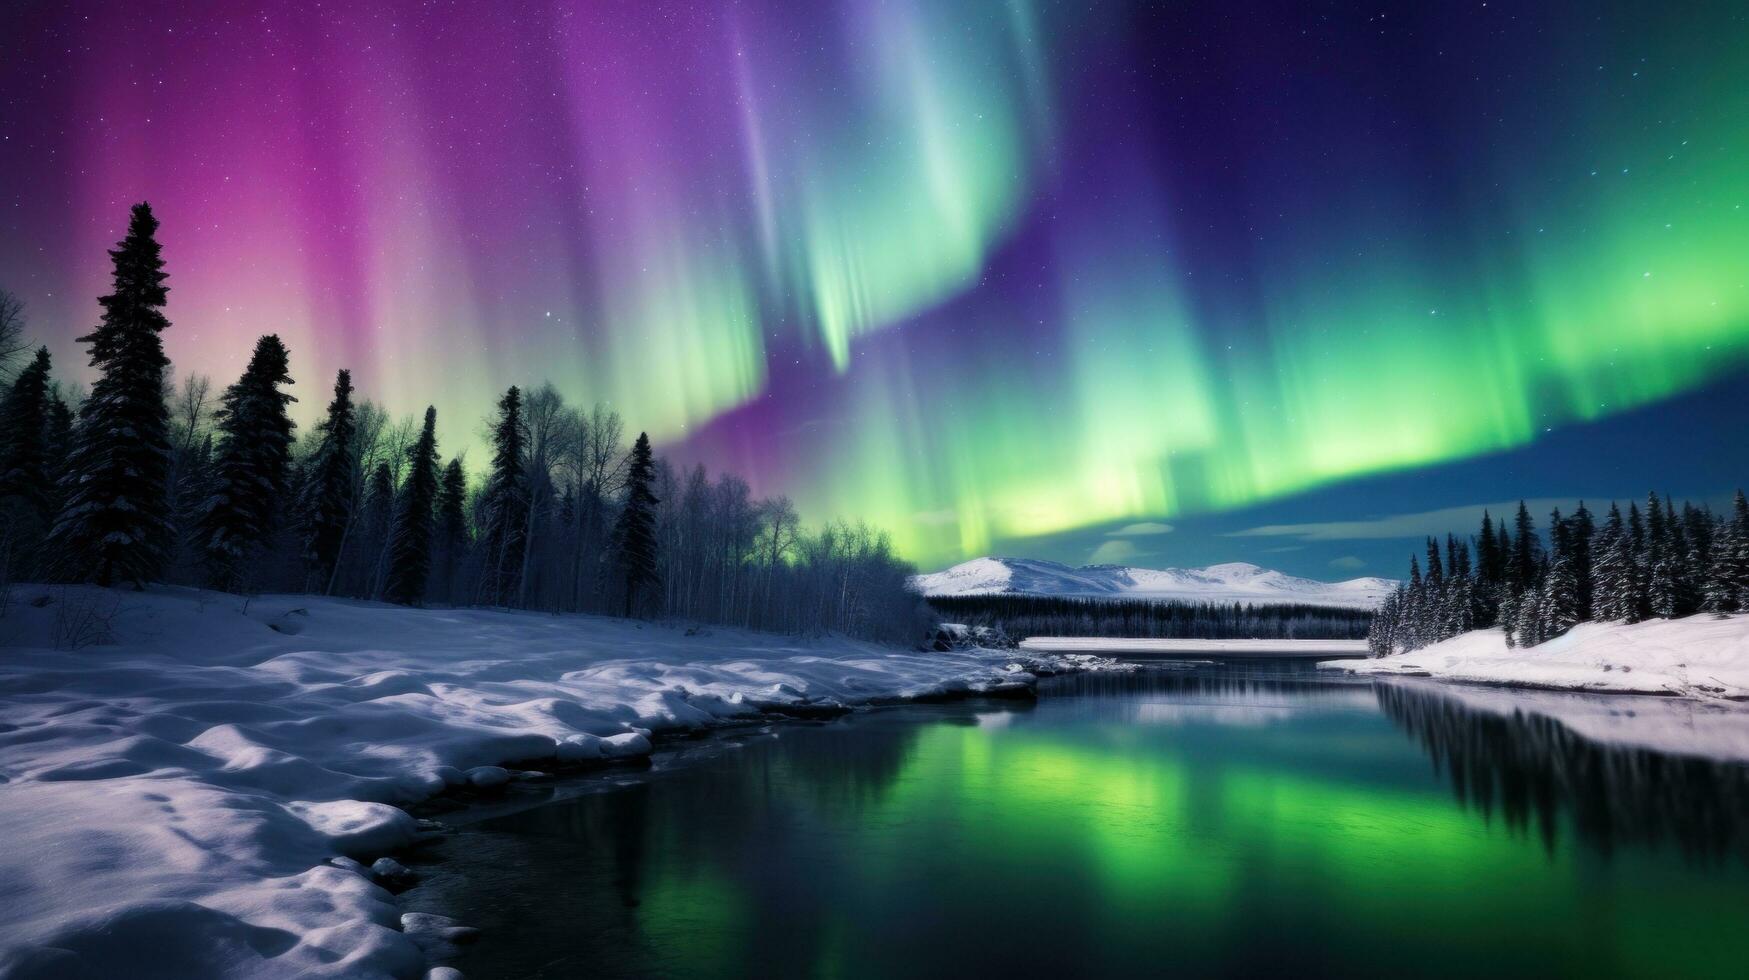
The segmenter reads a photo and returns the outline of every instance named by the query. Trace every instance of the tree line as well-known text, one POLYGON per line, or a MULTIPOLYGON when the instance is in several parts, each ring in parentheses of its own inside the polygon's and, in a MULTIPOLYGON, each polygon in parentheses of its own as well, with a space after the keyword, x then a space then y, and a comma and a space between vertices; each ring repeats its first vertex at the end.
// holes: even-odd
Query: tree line
POLYGON ((1412 555, 1408 579, 1383 602, 1367 636, 1374 656, 1417 649, 1474 629, 1502 627, 1508 645, 1530 647, 1563 634, 1578 623, 1593 620, 1637 622, 1652 618, 1676 618, 1700 612, 1725 613, 1749 611, 1749 503, 1740 489, 1728 514, 1714 514, 1710 508, 1648 494, 1643 513, 1638 502, 1630 502, 1626 515, 1614 501, 1601 525, 1582 500, 1571 514, 1550 513, 1546 544, 1523 501, 1509 527, 1484 512, 1478 534, 1466 540, 1447 535, 1443 556, 1437 538, 1426 539, 1426 567, 1412 555))
POLYGON ((1037 636, 1095 636, 1133 638, 1260 639, 1359 639, 1367 636, 1372 614, 1367 610, 1300 604, 1250 604, 1126 598, 1068 597, 996 594, 973 596, 932 597, 927 601, 941 618, 957 622, 998 627, 1015 639, 1037 636))
MULTIPOLYGON (((356 397, 349 370, 339 370, 320 423, 300 437, 289 413, 289 353, 277 335, 259 337, 242 377, 215 396, 207 378, 192 375, 173 387, 161 339, 168 290, 153 211, 140 203, 112 257, 114 291, 100 299, 102 321, 84 337, 97 378, 85 395, 52 379, 47 348, 37 350, 0 396, 0 585, 19 578, 137 586, 162 581, 247 593, 272 589, 385 600, 676 618, 790 632, 838 632, 875 639, 915 643, 924 633, 925 609, 907 584, 914 569, 894 554, 886 534, 857 522, 804 529, 787 498, 756 499, 738 476, 673 468, 640 433, 627 448, 624 420, 605 406, 572 406, 550 384, 504 391, 489 422, 491 461, 478 486, 461 456, 439 453, 436 410, 396 421, 383 407, 356 397)), ((24 352, 22 304, 0 290, 0 369, 24 352)))

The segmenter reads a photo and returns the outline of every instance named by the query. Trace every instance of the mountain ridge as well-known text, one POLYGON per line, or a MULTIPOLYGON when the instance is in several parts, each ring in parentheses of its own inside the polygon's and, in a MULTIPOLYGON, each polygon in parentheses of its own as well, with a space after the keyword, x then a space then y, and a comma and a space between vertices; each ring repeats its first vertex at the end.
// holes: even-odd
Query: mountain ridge
POLYGON ((1143 599, 1270 604, 1303 604, 1372 609, 1397 585, 1397 581, 1373 576, 1330 582, 1293 576, 1245 562, 1220 563, 1200 568, 1153 569, 1119 565, 1071 565, 1038 559, 982 557, 933 573, 914 576, 911 583, 926 597, 993 595, 1033 595, 1084 598, 1143 599))

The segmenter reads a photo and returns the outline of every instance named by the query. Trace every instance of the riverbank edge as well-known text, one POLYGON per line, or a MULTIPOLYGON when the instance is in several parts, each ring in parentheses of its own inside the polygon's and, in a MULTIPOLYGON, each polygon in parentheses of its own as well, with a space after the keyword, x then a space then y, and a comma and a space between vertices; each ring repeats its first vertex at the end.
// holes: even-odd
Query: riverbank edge
POLYGON ((1723 615, 1702 614, 1675 620, 1650 620, 1640 623, 1586 622, 1560 637, 1529 648, 1508 646, 1500 629, 1475 630, 1418 650, 1362 660, 1329 660, 1318 662, 1319 668, 1364 675, 1420 677, 1453 683, 1532 690, 1684 698, 1702 701, 1749 702, 1749 614, 1723 615))
POLYGON ((56 913, 0 940, 0 977, 102 974, 118 961, 117 938, 135 932, 158 934, 205 958, 214 976, 313 975, 408 978, 433 975, 431 961, 391 891, 398 873, 392 858, 441 830, 414 813, 445 794, 487 793, 535 766, 577 773, 647 760, 653 735, 666 741, 738 724, 842 714, 860 707, 989 697, 1034 698, 1039 677, 1114 666, 1108 659, 981 649, 932 654, 827 638, 815 641, 702 627, 485 610, 416 610, 295 595, 243 598, 176 589, 127 594, 78 587, 22 586, 6 621, 8 661, 0 664, 0 702, 8 711, 0 759, 12 807, 0 808, 0 824, 9 830, 31 824, 13 876, 26 903, 59 887, 56 913), (500 728, 468 747, 432 746, 431 753, 470 756, 467 772, 382 774, 384 752, 406 746, 360 742, 354 770, 328 744, 294 759, 269 746, 271 724, 213 724, 195 736, 139 736, 194 698, 245 697, 238 674, 307 677, 317 657, 328 673, 316 687, 378 689, 294 721, 327 723, 362 702, 378 708, 424 686, 453 697, 456 662, 477 652, 440 653, 408 623, 439 618, 549 631, 555 621, 577 631, 576 674, 598 665, 599 646, 646 652, 606 663, 652 681, 644 688, 609 689, 633 715, 667 712, 670 724, 621 725, 618 736, 588 734, 610 715, 597 688, 578 695, 592 722, 569 718, 577 735, 554 739, 552 721, 566 719, 536 696, 572 677, 521 680, 496 673, 459 693, 481 699, 515 686, 543 710, 522 729, 500 728), (42 853, 71 863, 128 818, 106 799, 125 792, 160 802, 165 812, 199 810, 189 828, 228 867, 203 872, 202 888, 185 882, 134 891, 130 883, 175 878, 182 854, 154 847, 154 837, 182 829, 146 823, 111 877, 87 862, 82 876, 64 876, 42 853), (69 609, 113 600, 97 612, 110 636, 79 650, 54 650, 69 609), (261 774, 238 806, 237 767, 193 768, 189 748, 237 760, 251 755, 261 774), (770 678, 791 667, 803 681, 772 684, 769 699, 725 693, 721 677, 770 678), (269 931, 289 935, 295 953, 317 954, 319 971, 274 953, 238 954, 269 931), (118 695, 103 675, 149 672, 170 650, 182 661, 118 695), (226 688, 165 697, 162 690, 210 673, 226 688), (431 675, 409 679, 403 669, 408 658, 427 662, 431 675), (674 658, 681 643, 703 646, 696 664, 674 658), (888 679, 862 696, 845 693, 871 675, 888 679), (307 896, 288 911, 272 904, 299 889, 307 896), (381 670, 366 671, 355 656, 361 643, 381 670), (832 685, 834 671, 838 692, 814 696, 810 684, 832 685), (159 699, 149 706, 131 699, 143 689, 159 699), (697 688, 684 683, 695 674, 716 679, 697 688), (60 742, 48 758, 33 746, 60 742), (420 949, 401 948, 385 929, 420 949), (226 648, 245 629, 250 642, 226 648), (747 663, 750 644, 765 659, 747 663), (33 812, 31 800, 57 804, 33 812), (85 846, 61 838, 77 832, 85 846))

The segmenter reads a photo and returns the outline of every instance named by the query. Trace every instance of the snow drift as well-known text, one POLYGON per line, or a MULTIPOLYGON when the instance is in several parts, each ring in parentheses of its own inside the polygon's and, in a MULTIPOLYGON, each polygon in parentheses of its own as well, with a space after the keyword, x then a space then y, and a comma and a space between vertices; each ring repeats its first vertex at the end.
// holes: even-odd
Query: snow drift
POLYGON ((1749 699, 1749 615, 1721 617, 1704 614, 1676 620, 1653 620, 1635 624, 1589 622, 1580 624, 1562 636, 1530 648, 1508 648, 1500 628, 1473 631, 1416 651, 1368 660, 1333 661, 1320 665, 1367 674, 1403 674, 1477 683, 1600 692, 1675 695, 1704 698, 1749 699))
POLYGON ((1264 604, 1303 604, 1375 609, 1399 583, 1384 578, 1360 578, 1332 583, 1297 577, 1243 562, 1219 564, 1197 569, 1152 569, 1105 565, 1074 567, 1050 561, 1007 558, 978 558, 939 572, 915 576, 912 584, 926 597, 970 596, 1003 594, 1264 604))
MULTIPOLYGON (((244 599, 188 590, 118 593, 87 588, 20 586, 0 624, 0 908, 0 976, 420 976, 425 961, 391 897, 358 863, 405 846, 426 830, 398 805, 460 786, 488 789, 514 778, 501 765, 533 760, 582 761, 648 754, 650 731, 696 728, 766 709, 818 710, 852 703, 1014 688, 1032 679, 1013 651, 913 653, 842 639, 805 641, 733 630, 686 630, 597 617, 476 610, 422 610, 299 595, 244 599)), ((1036 656, 1030 665, 1066 666, 1069 661, 1036 656)))

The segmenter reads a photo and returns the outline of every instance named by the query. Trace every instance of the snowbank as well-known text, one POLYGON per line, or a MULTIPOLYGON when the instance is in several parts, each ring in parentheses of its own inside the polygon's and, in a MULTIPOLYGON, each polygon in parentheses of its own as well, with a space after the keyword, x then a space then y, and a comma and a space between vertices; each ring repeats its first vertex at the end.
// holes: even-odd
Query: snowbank
POLYGON ((1654 620, 1636 624, 1582 623, 1563 636, 1531 648, 1508 648, 1499 629, 1477 630, 1414 652, 1376 659, 1330 662, 1319 665, 1359 673, 1428 676, 1444 680, 1598 692, 1656 694, 1703 698, 1749 699, 1749 614, 1726 617, 1701 615, 1675 620, 1654 620))
POLYGON ((1020 648, 1029 651, 1067 653, 1147 654, 1161 656, 1189 656, 1239 658, 1307 658, 1319 656, 1364 656, 1367 650, 1366 640, 1299 640, 1119 638, 1082 637, 1031 637, 1021 642, 1020 648))
POLYGON ((769 708, 814 711, 861 702, 1012 689, 1033 679, 1026 668, 1070 666, 1065 660, 986 650, 917 654, 838 638, 811 642, 731 630, 683 630, 614 619, 478 610, 422 610, 300 596, 243 599, 186 590, 119 593, 80 588, 20 586, 0 624, 0 924, 0 976, 420 976, 425 960, 390 896, 358 863, 408 845, 424 830, 399 805, 458 786, 486 792, 513 778, 503 765, 544 760, 575 762, 648 754, 650 730, 693 729, 769 708), (69 636, 104 636, 114 643, 66 650, 69 636))

